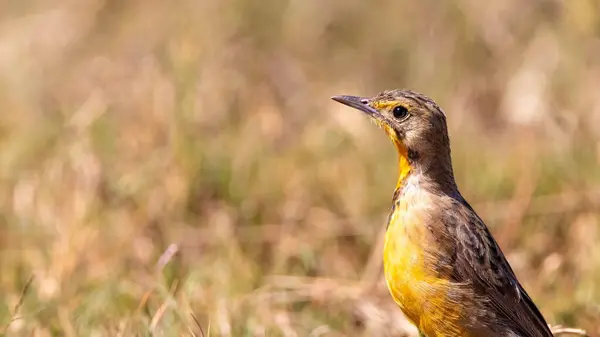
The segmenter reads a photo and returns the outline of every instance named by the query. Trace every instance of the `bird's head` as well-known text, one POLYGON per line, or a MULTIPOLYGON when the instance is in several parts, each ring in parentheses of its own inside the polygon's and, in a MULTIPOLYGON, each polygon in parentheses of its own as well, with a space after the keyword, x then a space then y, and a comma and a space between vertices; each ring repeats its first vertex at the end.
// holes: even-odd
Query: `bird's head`
POLYGON ((433 100, 424 95, 408 90, 392 90, 383 92, 371 98, 352 96, 333 96, 333 100, 357 109, 365 113, 386 132, 393 142, 398 151, 400 158, 400 183, 409 173, 417 171, 421 173, 431 172, 435 174, 444 171, 452 173, 449 142, 445 114, 433 100))

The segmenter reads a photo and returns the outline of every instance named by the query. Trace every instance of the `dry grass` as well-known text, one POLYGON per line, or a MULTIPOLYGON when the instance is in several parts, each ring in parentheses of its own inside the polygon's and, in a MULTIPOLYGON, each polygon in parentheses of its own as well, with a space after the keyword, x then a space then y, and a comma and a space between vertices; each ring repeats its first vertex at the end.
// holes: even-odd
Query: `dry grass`
POLYGON ((434 97, 449 114, 455 168, 462 191, 490 225, 528 291, 551 323, 584 328, 593 336, 600 334, 600 134, 600 31, 600 8, 595 0, 478 2, 473 0, 433 1, 259 1, 243 0, 165 1, 71 0, 56 2, 4 1, 0 6, 0 242, 0 321, 8 336, 180 336, 400 336, 413 333, 390 300, 381 279, 378 238, 387 213, 395 177, 395 153, 385 136, 361 115, 328 100, 334 94, 373 94, 385 88, 410 87, 434 97))

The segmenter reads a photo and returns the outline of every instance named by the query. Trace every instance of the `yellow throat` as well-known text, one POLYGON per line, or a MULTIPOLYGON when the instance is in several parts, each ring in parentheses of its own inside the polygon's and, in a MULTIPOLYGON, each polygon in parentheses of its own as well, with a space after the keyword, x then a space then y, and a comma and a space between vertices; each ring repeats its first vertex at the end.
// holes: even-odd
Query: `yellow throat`
POLYGON ((398 179, 396 189, 398 189, 411 171, 411 168, 408 157, 408 150, 406 146, 397 138, 396 134, 392 128, 386 125, 382 126, 394 144, 397 150, 398 154, 398 179))

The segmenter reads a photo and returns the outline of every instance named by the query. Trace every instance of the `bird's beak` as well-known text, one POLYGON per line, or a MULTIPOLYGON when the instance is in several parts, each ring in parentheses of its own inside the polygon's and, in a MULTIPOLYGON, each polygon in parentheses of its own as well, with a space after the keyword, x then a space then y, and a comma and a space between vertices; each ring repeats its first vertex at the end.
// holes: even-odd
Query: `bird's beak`
POLYGON ((354 96, 349 96, 343 95, 341 96, 336 96, 330 97, 334 100, 345 105, 352 107, 364 112, 376 120, 381 120, 382 118, 381 114, 375 109, 368 105, 368 99, 360 97, 354 96))

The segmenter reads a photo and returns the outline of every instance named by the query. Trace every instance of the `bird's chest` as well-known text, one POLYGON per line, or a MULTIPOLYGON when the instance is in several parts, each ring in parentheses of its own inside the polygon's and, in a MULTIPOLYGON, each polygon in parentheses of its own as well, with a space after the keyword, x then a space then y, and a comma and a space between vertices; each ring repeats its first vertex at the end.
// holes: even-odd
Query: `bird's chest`
POLYGON ((400 306, 407 316, 413 320, 419 315, 420 303, 423 303, 431 276, 430 267, 431 263, 429 253, 425 250, 428 245, 428 241, 424 220, 424 215, 413 209, 407 204, 410 200, 404 199, 398 203, 390 217, 385 239, 384 254, 384 266, 386 281, 394 299, 400 306))
POLYGON ((432 214, 439 203, 430 196, 421 194, 417 191, 413 193, 404 193, 396 204, 390 217, 386 233, 384 251, 384 264, 385 276, 390 293, 408 319, 414 323, 424 335, 429 337, 472 336, 463 323, 468 315, 467 307, 472 304, 469 293, 464 291, 458 284, 451 281, 443 271, 447 267, 452 268, 448 255, 451 251, 439 241, 439 233, 444 230, 432 214))
POLYGON ((435 269, 443 255, 432 236, 429 216, 431 205, 430 201, 417 194, 407 194, 402 196, 391 214, 386 234, 384 252, 384 265, 386 281, 392 296, 407 317, 422 331, 443 324, 454 330, 454 319, 459 313, 449 307, 448 296, 450 289, 450 283, 448 279, 440 278, 435 269))

